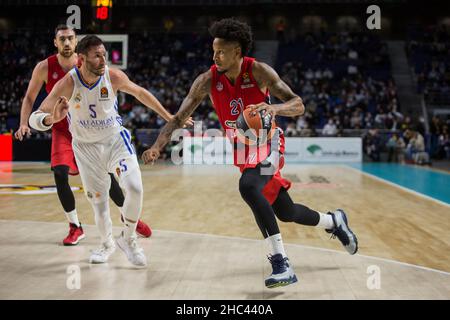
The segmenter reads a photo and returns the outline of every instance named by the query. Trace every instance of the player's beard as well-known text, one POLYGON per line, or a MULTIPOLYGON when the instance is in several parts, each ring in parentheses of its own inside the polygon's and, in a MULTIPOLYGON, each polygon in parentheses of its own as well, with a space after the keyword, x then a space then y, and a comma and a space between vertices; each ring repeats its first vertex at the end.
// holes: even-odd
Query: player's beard
POLYGON ((67 49, 69 50, 62 49, 64 50, 60 50, 59 54, 65 58, 70 58, 74 53, 75 52, 71 49, 67 49))
POLYGON ((90 72, 96 76, 101 76, 103 75, 105 70, 104 67, 102 68, 97 69, 92 66, 91 64, 87 63, 87 65, 86 65, 89 72, 90 72))

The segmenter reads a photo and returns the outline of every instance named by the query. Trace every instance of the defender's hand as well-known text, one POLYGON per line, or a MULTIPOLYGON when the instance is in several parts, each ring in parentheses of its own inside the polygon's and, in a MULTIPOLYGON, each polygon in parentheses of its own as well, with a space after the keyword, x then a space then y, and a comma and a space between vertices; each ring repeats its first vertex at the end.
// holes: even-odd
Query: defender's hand
POLYGON ((184 128, 187 127, 192 127, 194 125, 194 121, 193 121, 192 117, 189 117, 184 124, 183 128, 184 126, 184 128))

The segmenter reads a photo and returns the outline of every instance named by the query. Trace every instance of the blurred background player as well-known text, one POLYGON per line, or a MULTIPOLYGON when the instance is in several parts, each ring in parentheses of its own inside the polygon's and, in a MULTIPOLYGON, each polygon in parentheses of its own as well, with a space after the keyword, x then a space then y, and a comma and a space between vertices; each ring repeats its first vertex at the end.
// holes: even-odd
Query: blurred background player
MULTIPOLYGON (((28 87, 26 94, 23 100, 21 109, 20 126, 14 136, 21 141, 25 136, 29 136, 31 133, 28 122, 35 101, 44 83, 47 94, 51 91, 55 84, 70 70, 78 64, 78 57, 75 51, 77 40, 75 30, 65 25, 58 25, 55 30, 54 44, 59 52, 38 63, 34 69, 28 87)), ((69 183, 69 179, 68 175, 78 175, 78 169, 72 149, 72 139, 69 129, 67 120, 63 119, 52 127, 52 139, 51 166, 54 176, 58 197, 62 205, 69 223, 69 233, 63 240, 63 245, 75 245, 86 236, 79 221, 75 205, 75 199, 69 183)), ((123 216, 124 195, 119 185, 112 174, 111 179, 110 197, 117 206, 123 216)), ((149 226, 142 221, 139 221, 136 231, 140 235, 144 237, 148 237, 152 234, 149 226)))
POLYGON ((251 108, 256 112, 262 111, 273 116, 277 115, 293 117, 303 114, 305 109, 301 98, 292 92, 288 85, 282 81, 276 72, 268 65, 246 56, 252 44, 252 33, 248 24, 232 19, 224 19, 214 23, 209 30, 213 39, 213 55, 214 65, 206 72, 195 79, 188 94, 174 118, 164 127, 153 146, 144 152, 143 159, 145 163, 152 162, 159 157, 160 151, 169 141, 174 130, 181 127, 206 96, 210 96, 222 126, 227 132, 227 136, 231 138, 234 146, 234 161, 242 173, 239 183, 239 189, 242 197, 252 210, 259 227, 270 248, 269 260, 273 269, 272 273, 265 281, 265 285, 269 288, 288 285, 297 282, 297 278, 289 263, 275 216, 285 222, 295 222, 303 225, 316 226, 324 229, 339 239, 350 254, 355 254, 358 248, 357 239, 348 226, 346 215, 341 209, 325 214, 312 210, 305 206, 293 202, 288 193, 291 182, 281 177, 280 171, 283 166, 284 140, 282 130, 278 129, 279 134, 276 143, 269 143, 260 149, 270 147, 269 152, 252 151, 245 147, 245 160, 240 162, 239 149, 234 133, 236 119, 245 108, 251 108), (269 92, 284 102, 280 104, 272 105, 265 102, 270 100, 269 92), (271 174, 265 174, 264 170, 267 166, 275 168, 271 174))

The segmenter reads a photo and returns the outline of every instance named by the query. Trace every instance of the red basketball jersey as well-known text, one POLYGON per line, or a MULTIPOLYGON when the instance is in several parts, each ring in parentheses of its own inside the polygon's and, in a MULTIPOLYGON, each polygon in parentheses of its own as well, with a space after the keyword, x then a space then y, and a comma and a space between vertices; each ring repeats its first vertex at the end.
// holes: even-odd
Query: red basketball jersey
MULTIPOLYGON (((48 95, 50 93, 56 83, 65 76, 65 73, 58 61, 56 54, 47 58, 48 65, 48 69, 47 82, 45 87, 48 95)), ((58 130, 69 131, 68 123, 66 119, 63 120, 54 124, 53 127, 58 130)))
MULTIPOLYGON (((235 135, 235 123, 241 112, 249 105, 264 102, 270 103, 270 98, 268 89, 264 94, 260 89, 252 74, 252 66, 255 59, 248 57, 244 57, 240 73, 233 86, 224 74, 219 73, 215 65, 211 66, 212 77, 211 90, 210 95, 215 109, 221 124, 234 145, 234 164, 239 167, 241 172, 248 168, 253 168, 266 159, 270 154, 270 148, 273 144, 269 143, 259 148, 246 146, 237 143, 237 139, 235 135)), ((278 169, 271 179, 265 186, 262 192, 271 205, 277 198, 281 188, 289 189, 291 185, 290 181, 282 177, 280 171, 284 164, 284 136, 282 130, 278 128, 279 134, 279 139, 277 144, 278 151, 281 155, 278 169)))
POLYGON ((270 98, 268 90, 263 94, 252 74, 252 66, 255 59, 248 57, 244 57, 241 67, 241 71, 233 85, 225 75, 218 72, 216 65, 212 65, 210 69, 212 73, 211 94, 212 101, 222 127, 226 130, 228 138, 233 142, 235 147, 234 158, 234 164, 243 170, 245 168, 254 167, 266 158, 270 152, 268 144, 258 149, 255 147, 245 147, 237 143, 234 131, 236 127, 235 123, 241 112, 249 105, 264 102, 269 102, 270 98))

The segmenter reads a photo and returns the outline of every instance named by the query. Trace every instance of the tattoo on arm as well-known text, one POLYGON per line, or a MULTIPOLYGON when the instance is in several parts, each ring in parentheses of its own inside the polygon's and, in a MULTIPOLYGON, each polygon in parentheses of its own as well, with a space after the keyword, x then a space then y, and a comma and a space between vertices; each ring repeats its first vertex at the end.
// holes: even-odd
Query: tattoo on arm
POLYGON ((287 84, 282 80, 278 77, 277 78, 279 79, 275 79, 274 82, 269 84, 269 91, 275 96, 284 102, 288 101, 294 98, 299 97, 295 94, 294 94, 287 84))
POLYGON ((201 102, 210 91, 211 80, 211 76, 209 71, 198 76, 192 85, 192 86, 188 94, 182 103, 179 110, 173 118, 162 128, 155 145, 161 149, 169 142, 172 134, 176 129, 181 128, 189 117, 195 110, 201 102))
POLYGON ((268 88, 271 94, 283 101, 283 104, 279 105, 279 109, 278 114, 284 116, 294 116, 299 115, 304 113, 304 106, 301 98, 292 91, 290 87, 286 84, 272 68, 266 64, 262 63, 259 63, 254 74, 261 80, 259 80, 264 86, 268 88))

